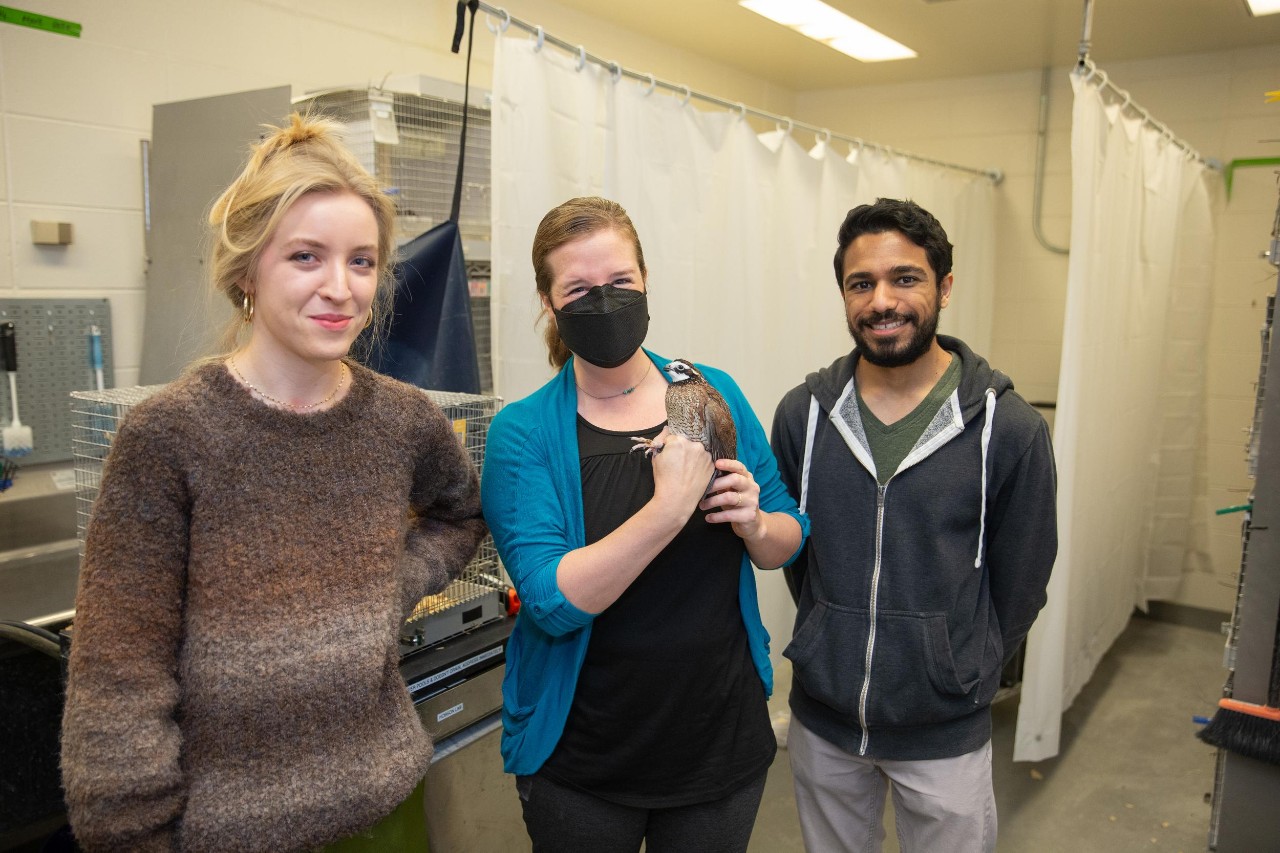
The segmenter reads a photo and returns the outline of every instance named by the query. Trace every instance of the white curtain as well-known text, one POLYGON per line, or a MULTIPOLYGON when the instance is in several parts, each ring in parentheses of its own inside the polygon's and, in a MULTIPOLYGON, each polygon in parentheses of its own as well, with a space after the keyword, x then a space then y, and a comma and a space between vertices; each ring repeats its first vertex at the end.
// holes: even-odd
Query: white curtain
MULTIPOLYGON (((938 216, 957 247, 954 296, 942 319, 943 330, 967 340, 979 353, 989 349, 994 257, 994 188, 987 178, 864 150, 845 155, 834 143, 805 150, 792 135, 776 131, 759 135, 736 112, 706 111, 637 82, 548 47, 536 52, 532 38, 498 37, 493 85, 493 349, 496 392, 509 401, 519 399, 542 385, 551 376, 537 322, 539 309, 529 255, 536 226, 548 209, 574 196, 602 194, 626 207, 642 240, 649 276, 651 324, 646 346, 666 356, 690 358, 725 369, 738 381, 767 430, 778 400, 808 374, 851 348, 833 268, 836 230, 848 209, 878 196, 911 197, 938 216)), ((761 576, 761 599, 776 664, 791 632, 794 610, 779 573, 761 576)))
POLYGON ((1118 103, 1107 103, 1098 85, 1074 75, 1072 222, 1066 312, 1054 438, 1058 470, 1059 551, 1046 605, 1029 637, 1015 745, 1015 760, 1038 761, 1058 753, 1060 718, 1126 624, 1135 605, 1175 593, 1182 573, 1205 558, 1208 523, 1205 490, 1205 350, 1211 306, 1212 208, 1209 170, 1118 103))
POLYGON ((766 425, 780 396, 812 370, 851 348, 832 266, 836 230, 848 209, 878 196, 911 197, 936 214, 956 245, 956 290, 942 321, 944 330, 964 338, 979 352, 989 351, 994 259, 994 187, 987 178, 865 149, 845 154, 842 143, 818 144, 807 152, 790 133, 756 134, 737 113, 703 110, 626 77, 615 81, 608 70, 549 48, 535 52, 531 38, 501 37, 496 44, 493 117, 493 268, 496 388, 506 399, 518 399, 540 386, 550 376, 540 335, 534 330, 538 309, 529 254, 536 225, 549 208, 576 195, 599 194, 621 202, 637 226, 650 270, 651 348, 665 354, 686 356, 727 369, 741 383, 766 425))

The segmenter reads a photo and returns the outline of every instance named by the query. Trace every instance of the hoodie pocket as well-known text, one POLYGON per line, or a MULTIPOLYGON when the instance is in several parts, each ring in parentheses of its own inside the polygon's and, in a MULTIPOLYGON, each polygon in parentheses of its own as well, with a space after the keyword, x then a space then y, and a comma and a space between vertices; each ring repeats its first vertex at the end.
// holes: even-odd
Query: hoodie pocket
POLYGON ((953 657, 945 614, 902 611, 880 611, 877 628, 866 714, 867 725, 924 725, 952 719, 972 713, 975 709, 972 693, 980 681, 975 672, 971 678, 962 678, 953 657))
POLYGON ((864 672, 870 623, 869 611, 861 608, 849 608, 817 600, 790 643, 783 651, 783 656, 792 661, 794 675, 807 695, 841 713, 856 716, 864 672))
POLYGON ((972 694, 979 678, 961 679, 953 659, 945 614, 879 610, 873 635, 869 610, 817 602, 783 655, 792 661, 795 675, 806 694, 844 714, 857 716, 864 682, 867 686, 865 724, 895 726, 931 724, 972 713, 975 707, 972 694), (869 681, 867 662, 870 658, 869 681))

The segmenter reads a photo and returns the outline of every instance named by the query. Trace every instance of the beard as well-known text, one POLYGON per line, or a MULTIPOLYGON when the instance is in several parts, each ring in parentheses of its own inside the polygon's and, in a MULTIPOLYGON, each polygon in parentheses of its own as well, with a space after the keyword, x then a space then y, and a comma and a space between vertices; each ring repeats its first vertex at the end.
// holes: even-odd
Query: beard
POLYGON ((939 314, 936 309, 923 318, 911 312, 888 311, 860 318, 856 323, 852 320, 847 320, 848 328, 861 355, 872 365, 885 368, 901 367, 913 363, 928 352, 936 336, 939 314), (870 325, 901 320, 913 328, 908 338, 900 343, 877 340, 863 332, 870 325))

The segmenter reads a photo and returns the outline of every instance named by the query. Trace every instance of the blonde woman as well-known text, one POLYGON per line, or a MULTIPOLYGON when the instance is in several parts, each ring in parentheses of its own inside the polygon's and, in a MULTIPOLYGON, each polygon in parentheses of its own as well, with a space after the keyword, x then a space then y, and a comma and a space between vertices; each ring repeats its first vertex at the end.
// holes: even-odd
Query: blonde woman
POLYGON ((398 628, 419 597, 439 590, 465 567, 483 533, 475 473, 444 416, 420 391, 366 370, 346 355, 391 284, 393 205, 340 142, 335 124, 295 115, 256 146, 247 166, 212 208, 211 284, 240 309, 238 342, 226 356, 202 362, 130 412, 114 441, 87 533, 77 606, 63 729, 63 777, 72 828, 85 850, 304 851, 339 842, 342 850, 426 849, 420 786, 432 751, 398 671, 398 628))

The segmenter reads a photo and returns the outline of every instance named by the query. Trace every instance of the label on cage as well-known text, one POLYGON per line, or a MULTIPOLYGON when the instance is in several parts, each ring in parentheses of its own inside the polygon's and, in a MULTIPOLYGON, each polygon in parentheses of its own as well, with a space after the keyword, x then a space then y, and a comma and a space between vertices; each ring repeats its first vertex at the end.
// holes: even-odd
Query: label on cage
POLYGON ((464 709, 464 703, 460 703, 436 715, 437 723, 442 722, 446 719, 459 713, 464 709))
POLYGON ((446 669, 414 682, 408 686, 408 690, 412 694, 454 675, 470 667, 503 654, 504 648, 500 646, 488 650, 458 663, 446 669))
POLYGON ((51 473, 51 478, 54 488, 58 490, 67 490, 74 489, 76 485, 74 469, 67 469, 63 470, 58 470, 51 473))
POLYGON ((466 433, 466 418, 458 418, 453 420, 453 430, 465 443, 466 433))

